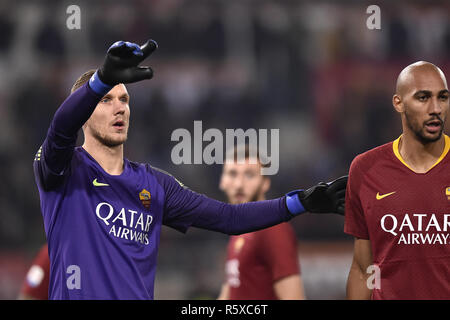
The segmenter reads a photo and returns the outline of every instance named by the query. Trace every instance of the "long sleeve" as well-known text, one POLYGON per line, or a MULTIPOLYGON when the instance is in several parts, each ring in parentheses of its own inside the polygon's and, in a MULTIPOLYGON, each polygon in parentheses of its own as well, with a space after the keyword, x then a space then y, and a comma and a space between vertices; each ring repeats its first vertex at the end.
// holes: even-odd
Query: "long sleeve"
POLYGON ((37 153, 34 163, 34 169, 37 180, 44 189, 48 190, 53 188, 60 184, 68 170, 75 146, 78 131, 89 118, 102 97, 91 89, 87 83, 67 97, 55 114, 52 121, 43 144, 37 153))
POLYGON ((197 193, 185 187, 175 178, 168 174, 152 168, 153 171, 158 178, 166 193, 165 208, 163 223, 185 233, 190 226, 221 232, 227 234, 241 234, 269 227, 289 220, 294 216, 288 210, 285 196, 275 199, 234 205, 218 201, 197 193))
POLYGON ((224 233, 232 235, 241 234, 254 231, 273 226, 291 219, 294 216, 287 211, 285 196, 276 199, 260 201, 234 205, 222 202, 203 196, 200 199, 201 204, 198 218, 193 222, 192 226, 210 230, 218 231, 224 233))

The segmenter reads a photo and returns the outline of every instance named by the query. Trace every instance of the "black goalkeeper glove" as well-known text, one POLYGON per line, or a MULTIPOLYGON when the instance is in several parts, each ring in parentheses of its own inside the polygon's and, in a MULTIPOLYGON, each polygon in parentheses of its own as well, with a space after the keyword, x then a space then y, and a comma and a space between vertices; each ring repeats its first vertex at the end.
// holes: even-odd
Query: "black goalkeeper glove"
POLYGON ((343 176, 331 182, 327 183, 322 182, 306 190, 298 190, 287 194, 286 202, 291 213, 296 214, 306 211, 313 213, 336 213, 341 215, 345 215, 345 195, 348 176, 343 176))
POLYGON ((140 46, 134 43, 121 41, 114 43, 108 50, 103 65, 92 77, 89 82, 90 87, 96 92, 100 94, 104 94, 109 91, 112 87, 120 83, 131 83, 140 81, 146 79, 151 79, 153 76, 153 70, 149 67, 139 67, 138 65, 154 51, 157 49, 158 45, 154 40, 148 40, 144 45, 140 46))

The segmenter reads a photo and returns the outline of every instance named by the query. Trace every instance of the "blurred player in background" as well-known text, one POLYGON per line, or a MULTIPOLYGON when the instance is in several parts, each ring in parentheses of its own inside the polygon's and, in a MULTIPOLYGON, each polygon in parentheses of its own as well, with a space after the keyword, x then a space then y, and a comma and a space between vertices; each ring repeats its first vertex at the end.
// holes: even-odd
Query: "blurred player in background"
MULTIPOLYGON (((219 299, 224 300, 252 300, 301 299, 305 298, 303 285, 300 270, 297 242, 292 226, 287 222, 266 229, 231 237, 228 245, 226 267, 226 282, 223 284, 219 299)), ((259 161, 260 154, 253 158, 249 150, 249 145, 242 146, 245 156, 245 163, 237 163, 237 149, 233 149, 227 157, 224 164, 219 188, 226 193, 229 203, 236 204, 265 200, 265 196, 269 189, 271 182, 268 176, 261 175, 261 167, 265 166, 259 161)))
POLYGON ((48 248, 47 244, 43 245, 34 259, 30 268, 27 273, 19 293, 18 299, 23 300, 47 300, 48 298, 49 279, 50 267, 50 263, 48 255, 48 248))
POLYGON ((296 190, 276 199, 233 205, 214 200, 190 190, 172 176, 147 164, 136 163, 124 158, 124 144, 127 138, 130 116, 130 97, 124 83, 131 83, 152 78, 153 72, 151 68, 137 66, 157 48, 156 42, 149 40, 142 47, 130 42, 118 41, 108 49, 102 68, 84 73, 73 86, 72 93, 56 111, 45 139, 33 162, 36 182, 38 186, 51 266, 50 271, 49 299, 153 299, 156 264, 161 227, 164 224, 185 233, 191 226, 231 234, 247 233, 285 222, 306 211, 316 213, 343 212, 347 176, 328 183, 322 183, 305 190, 296 190), (77 133, 81 128, 84 133, 84 144, 76 148, 77 133))
POLYGON ((393 97, 393 106, 401 116, 403 133, 398 139, 357 156, 351 164, 346 199, 345 232, 355 237, 353 262, 349 273, 347 285, 347 294, 349 299, 450 299, 450 154, 450 138, 442 133, 449 108, 449 91, 444 73, 436 66, 430 63, 421 61, 407 66, 398 76, 395 95, 393 97))

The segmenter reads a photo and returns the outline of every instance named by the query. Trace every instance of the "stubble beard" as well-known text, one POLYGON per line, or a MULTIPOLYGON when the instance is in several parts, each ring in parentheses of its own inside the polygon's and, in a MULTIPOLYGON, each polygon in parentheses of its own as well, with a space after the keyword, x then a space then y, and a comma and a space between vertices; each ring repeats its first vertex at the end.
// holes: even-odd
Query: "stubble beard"
POLYGON ((438 141, 441 137, 443 133, 444 125, 444 120, 442 123, 441 129, 436 137, 429 137, 425 136, 424 131, 424 125, 420 125, 419 123, 412 120, 408 113, 408 111, 405 111, 405 117, 406 123, 408 127, 414 134, 419 141, 424 145, 438 141))
POLYGON ((101 144, 107 147, 112 148, 119 146, 125 143, 127 139, 127 131, 124 138, 120 139, 113 139, 113 138, 101 133, 101 132, 94 127, 90 126, 90 130, 94 139, 98 141, 101 144))

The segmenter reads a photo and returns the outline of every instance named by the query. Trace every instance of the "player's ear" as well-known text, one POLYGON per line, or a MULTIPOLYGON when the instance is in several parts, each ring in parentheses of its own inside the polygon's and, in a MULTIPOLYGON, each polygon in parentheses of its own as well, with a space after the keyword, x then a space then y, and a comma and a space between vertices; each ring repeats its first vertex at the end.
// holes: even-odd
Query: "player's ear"
POLYGON ((271 179, 267 176, 263 176, 263 181, 262 190, 264 194, 268 192, 270 188, 271 184, 271 179))
POLYGON ((404 105, 402 99, 402 98, 399 94, 395 94, 392 99, 392 102, 395 110, 399 113, 403 113, 404 111, 404 105))

